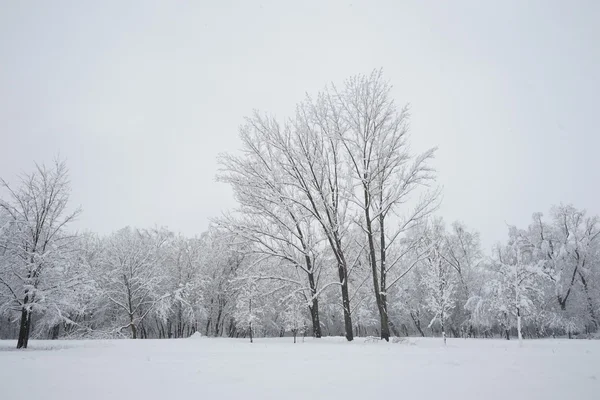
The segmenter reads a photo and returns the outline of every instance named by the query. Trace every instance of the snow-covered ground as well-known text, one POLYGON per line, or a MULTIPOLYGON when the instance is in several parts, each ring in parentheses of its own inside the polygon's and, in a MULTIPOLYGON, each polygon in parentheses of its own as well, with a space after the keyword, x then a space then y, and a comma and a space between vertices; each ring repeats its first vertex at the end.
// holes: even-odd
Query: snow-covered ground
POLYGON ((511 400, 522 399, 594 399, 600 397, 600 341, 580 340, 548 340, 526 341, 521 349, 517 341, 449 339, 445 348, 440 339, 411 339, 403 343, 370 342, 360 338, 349 344, 341 338, 311 339, 293 345, 291 338, 273 339, 258 339, 251 345, 248 340, 199 338, 172 340, 48 341, 30 341, 30 350, 14 351, 15 341, 0 341, 0 398, 13 400, 26 399, 62 400, 75 399, 282 399, 418 399, 422 400, 459 399, 511 400))

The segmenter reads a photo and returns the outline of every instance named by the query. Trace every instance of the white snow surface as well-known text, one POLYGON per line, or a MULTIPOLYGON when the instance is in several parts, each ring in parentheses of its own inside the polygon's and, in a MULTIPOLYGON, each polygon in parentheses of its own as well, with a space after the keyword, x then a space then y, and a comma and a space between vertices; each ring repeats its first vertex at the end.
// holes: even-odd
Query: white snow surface
POLYGON ((197 331, 193 333, 189 338, 190 339, 199 339, 203 338, 202 334, 199 332, 197 331))
POLYGON ((30 341, 30 348, 21 352, 14 349, 16 341, 0 341, 0 398, 13 400, 26 399, 62 400, 77 399, 162 399, 205 398, 232 399, 360 399, 389 398, 430 400, 449 399, 513 399, 593 399, 600 393, 600 340, 544 340, 528 341, 520 348, 517 341, 462 339, 449 339, 445 348, 441 339, 410 339, 401 343, 388 343, 358 338, 350 344, 342 338, 307 339, 294 344, 291 338, 257 339, 251 345, 247 339, 205 339, 201 340, 174 340, 30 341))

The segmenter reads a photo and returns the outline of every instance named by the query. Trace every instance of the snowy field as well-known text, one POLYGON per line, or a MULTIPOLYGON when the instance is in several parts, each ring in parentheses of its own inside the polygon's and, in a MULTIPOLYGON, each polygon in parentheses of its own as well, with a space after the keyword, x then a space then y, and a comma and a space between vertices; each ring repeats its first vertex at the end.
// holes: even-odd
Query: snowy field
POLYGON ((410 339, 403 343, 369 342, 359 338, 348 344, 342 338, 310 339, 293 345, 290 338, 274 339, 258 339, 251 345, 248 340, 199 338, 172 340, 48 341, 30 341, 30 348, 24 351, 14 351, 15 341, 0 341, 0 398, 9 400, 30 399, 58 400, 79 399, 303 399, 435 399, 500 399, 504 400, 527 399, 594 399, 600 397, 600 341, 580 340, 549 340, 525 341, 523 348, 519 348, 517 341, 449 339, 445 348, 439 339, 410 339))

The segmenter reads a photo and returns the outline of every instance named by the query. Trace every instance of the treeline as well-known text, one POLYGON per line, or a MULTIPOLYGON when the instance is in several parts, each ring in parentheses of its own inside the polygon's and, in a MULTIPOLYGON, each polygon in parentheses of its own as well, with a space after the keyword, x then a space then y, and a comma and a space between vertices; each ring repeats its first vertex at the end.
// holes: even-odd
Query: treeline
POLYGON ((237 155, 221 155, 218 179, 231 185, 239 207, 215 221, 208 231, 195 238, 186 238, 162 228, 146 229, 125 228, 103 238, 92 233, 72 234, 70 224, 80 211, 68 212, 69 185, 66 164, 59 162, 49 168, 39 166, 13 186, 2 180, 6 195, 0 204, 0 336, 18 339, 18 347, 27 347, 28 338, 93 337, 171 338, 188 336, 197 330, 205 335, 239 337, 295 335, 330 336, 376 336, 434 335, 458 337, 588 335, 597 331, 600 296, 598 219, 568 205, 553 206, 547 218, 535 213, 529 227, 510 227, 507 239, 489 254, 483 253, 477 233, 457 222, 447 226, 436 214, 440 199, 432 163, 435 148, 416 155, 409 147, 409 109, 397 106, 390 95, 391 87, 378 70, 369 75, 350 78, 339 88, 332 85, 298 104, 294 117, 279 121, 268 115, 256 113, 240 128, 242 151, 237 155))

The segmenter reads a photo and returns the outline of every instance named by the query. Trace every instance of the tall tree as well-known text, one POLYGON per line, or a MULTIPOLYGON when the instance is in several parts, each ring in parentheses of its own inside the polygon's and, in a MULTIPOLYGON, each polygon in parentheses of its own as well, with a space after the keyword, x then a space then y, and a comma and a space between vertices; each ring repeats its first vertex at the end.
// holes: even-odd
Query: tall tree
POLYGON ((434 171, 429 164, 434 154, 435 148, 418 155, 411 154, 408 139, 408 107, 399 108, 391 97, 392 86, 383 77, 382 70, 375 70, 369 76, 359 75, 348 79, 341 91, 334 87, 326 92, 325 97, 330 98, 336 113, 340 114, 342 122, 335 131, 345 151, 345 158, 351 167, 355 190, 350 192, 352 202, 360 208, 363 217, 359 221, 365 235, 376 303, 379 313, 382 339, 389 340, 390 333, 389 326, 387 293, 392 283, 388 281, 388 275, 400 259, 390 259, 390 250, 396 241, 413 226, 423 220, 436 208, 437 191, 429 192, 417 200, 417 207, 407 208, 407 203, 418 188, 430 185, 435 180, 434 171), (400 226, 395 226, 390 220, 395 215, 402 215, 400 226))
POLYGON ((269 138, 281 136, 280 125, 273 119, 255 114, 240 131, 243 147, 243 156, 222 155, 219 161, 223 169, 218 177, 222 181, 229 183, 240 206, 236 211, 237 217, 230 216, 219 221, 221 225, 226 227, 233 233, 251 243, 253 252, 278 260, 280 264, 292 270, 301 279, 290 279, 286 273, 264 274, 263 279, 272 279, 286 281, 296 284, 296 290, 306 301, 312 318, 313 336, 321 338, 321 328, 319 316, 319 280, 321 269, 321 256, 318 246, 319 238, 315 231, 315 220, 312 214, 291 200, 298 191, 286 182, 280 166, 282 152, 269 138))
POLYGON ((75 237, 66 234, 66 228, 79 215, 80 210, 68 211, 70 188, 66 163, 57 160, 51 167, 36 164, 35 172, 21 176, 18 186, 14 187, 2 179, 0 183, 8 193, 8 200, 0 200, 0 208, 4 210, 8 218, 4 225, 10 232, 3 242, 2 252, 4 261, 1 265, 4 269, 0 275, 0 283, 10 294, 12 307, 20 309, 20 321, 17 348, 26 348, 31 331, 32 315, 40 307, 48 305, 52 298, 52 294, 59 292, 62 287, 79 284, 79 276, 64 277, 64 259, 75 237))
POLYGON ((345 124, 332 98, 325 93, 320 93, 316 100, 308 98, 298 106, 293 129, 278 137, 277 145, 283 149, 284 162, 283 168, 287 175, 288 182, 299 191, 300 196, 291 200, 312 214, 320 226, 335 260, 341 292, 345 336, 348 341, 352 341, 354 336, 352 323, 349 285, 350 273, 361 253, 352 260, 348 258, 348 229, 353 217, 349 204, 348 194, 352 189, 352 184, 348 177, 348 168, 343 159, 341 144, 338 138, 345 124))

